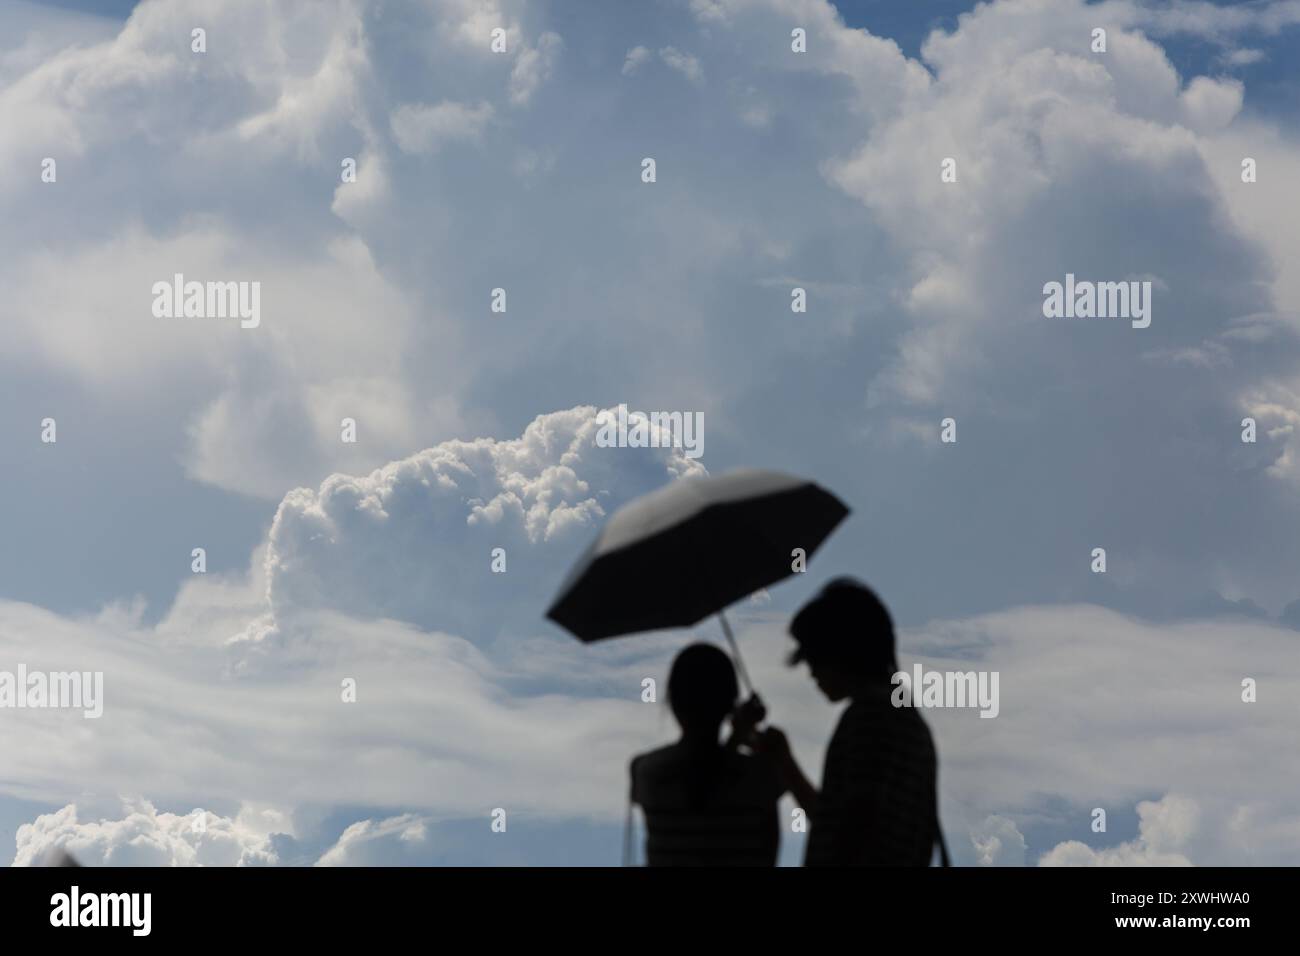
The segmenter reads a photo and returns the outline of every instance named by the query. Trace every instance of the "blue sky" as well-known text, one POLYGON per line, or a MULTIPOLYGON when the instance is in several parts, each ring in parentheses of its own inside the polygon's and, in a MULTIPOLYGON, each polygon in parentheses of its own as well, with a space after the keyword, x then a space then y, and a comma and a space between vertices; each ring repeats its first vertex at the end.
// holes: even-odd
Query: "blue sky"
POLYGON ((709 472, 753 464, 816 477, 855 509, 809 568, 736 616, 771 711, 814 772, 835 715, 782 660, 787 616, 832 573, 857 573, 877 587, 897 617, 903 660, 1002 671, 1003 714, 934 713, 951 846, 962 862, 1293 862, 1300 847, 1295 763, 1281 758, 1296 717, 1300 544, 1297 230, 1286 208, 1300 160, 1294 129, 1296 5, 1007 0, 986 6, 806 0, 672 0, 646 5, 436 1, 401 9, 373 3, 189 5, 43 4, 0 2, 0 143, 5 345, 0 348, 0 423, 9 493, 0 507, 0 662, 105 670, 104 722, 62 725, 64 714, 0 711, 12 759, 0 779, 0 830, 33 825, 0 849, 24 859, 57 843, 109 862, 615 862, 626 758, 669 737, 671 721, 639 695, 687 635, 655 635, 583 649, 540 616, 563 571, 614 506, 692 469, 679 453, 592 446, 598 408, 703 412, 709 472), (1152 324, 1043 318, 1042 286, 1070 273, 1104 282, 1144 278, 1155 288, 1152 324), (261 326, 150 315, 151 284, 174 275, 262 283, 261 326), (195 807, 223 821, 210 837, 192 835, 195 807), (507 29, 508 53, 490 54, 485 31, 507 29), (487 811, 510 810, 508 834, 490 833, 487 811), (1238 700, 1244 676, 1264 687, 1255 705, 1238 700), (486 556, 502 545, 510 571, 493 576, 486 556), (359 680, 357 704, 338 700, 344 676, 359 680), (1088 829, 1095 806, 1110 808, 1107 833, 1088 829), (358 421, 357 444, 338 440, 342 416, 358 421), (808 53, 790 52, 792 26, 808 30, 808 53), (57 444, 37 440, 45 416, 58 420, 57 444), (505 315, 487 310, 494 287, 509 291, 505 315), (808 290, 809 312, 789 311, 794 286, 808 290), (941 444, 938 423, 951 415, 959 441, 941 444), (1097 25, 1109 31, 1105 55, 1088 49, 1097 25), (1239 440, 1244 416, 1258 420, 1258 442, 1239 440), (208 52, 190 52, 193 27, 207 29, 208 52), (1107 548, 1107 573, 1089 571, 1094 547, 1107 548), (1258 160, 1258 182, 1240 181, 1244 156, 1258 160), (357 183, 339 181, 344 157, 357 159, 357 183), (945 157, 957 159, 957 183, 939 182, 945 157), (645 156, 657 159, 657 182, 639 181, 645 156), (43 158, 57 159, 57 182, 40 182, 43 158), (191 548, 202 546, 208 572, 191 573, 191 548))

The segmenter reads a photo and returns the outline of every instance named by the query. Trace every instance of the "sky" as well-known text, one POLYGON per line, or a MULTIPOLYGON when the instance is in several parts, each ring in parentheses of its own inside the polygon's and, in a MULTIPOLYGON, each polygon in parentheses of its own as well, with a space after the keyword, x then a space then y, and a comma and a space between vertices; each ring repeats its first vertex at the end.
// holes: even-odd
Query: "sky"
MULTIPOLYGON (((1300 3, 1003 0, 982 4, 798 0, 667 0, 639 5, 498 0, 0 3, 0 424, 0 669, 103 671, 104 715, 0 708, 0 862, 31 863, 60 845, 91 864, 618 864, 628 759, 673 737, 667 708, 641 699, 686 641, 720 639, 715 623, 584 647, 542 617, 565 572, 615 507, 678 477, 753 465, 815 478, 853 509, 807 569, 734 609, 735 629, 756 685, 814 779, 836 716, 803 673, 783 667, 788 617, 828 578, 848 572, 873 584, 895 615, 903 666, 1000 672, 1001 712, 932 711, 945 833, 958 864, 1288 864, 1300 861, 1300 769, 1292 745, 1300 707, 1300 301, 1296 102, 1300 3), (705 453, 597 446, 598 411, 617 406, 703 414, 705 453), (1070 273, 1081 280, 1151 282, 1151 321, 1046 318, 1043 286, 1070 273), (155 315, 153 285, 173 277, 261 283, 260 322, 155 315)), ((629 583, 629 600, 669 600, 650 580, 629 583)), ((803 835, 784 833, 782 861, 799 861, 803 835)))

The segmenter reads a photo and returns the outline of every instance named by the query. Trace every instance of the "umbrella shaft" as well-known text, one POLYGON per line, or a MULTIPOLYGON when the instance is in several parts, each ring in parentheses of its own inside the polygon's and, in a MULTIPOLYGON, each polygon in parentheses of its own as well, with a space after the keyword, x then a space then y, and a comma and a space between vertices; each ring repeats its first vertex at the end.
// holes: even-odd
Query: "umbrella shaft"
POLYGON ((732 633, 729 623, 723 611, 719 611, 718 614, 725 637, 732 651, 736 663, 737 671, 747 695, 753 694, 753 688, 751 684, 737 644, 732 633))

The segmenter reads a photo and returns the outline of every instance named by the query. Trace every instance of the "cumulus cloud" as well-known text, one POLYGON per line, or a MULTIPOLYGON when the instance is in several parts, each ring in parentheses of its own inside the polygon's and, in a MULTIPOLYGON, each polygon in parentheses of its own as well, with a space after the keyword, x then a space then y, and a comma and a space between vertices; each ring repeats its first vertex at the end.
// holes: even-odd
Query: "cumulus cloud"
POLYGON ((421 377, 402 374, 413 318, 420 312, 420 331, 453 350, 459 336, 452 323, 424 308, 376 256, 375 233, 353 233, 346 226, 383 230, 392 218, 394 152, 432 152, 444 143, 479 139, 500 104, 524 105, 553 69, 560 41, 554 33, 534 36, 518 26, 514 5, 487 13, 493 25, 508 25, 516 52, 512 77, 477 83, 494 72, 480 6, 445 0, 404 12, 410 34, 434 33, 438 71, 474 79, 476 95, 446 96, 425 105, 391 90, 372 60, 376 5, 347 2, 273 4, 248 1, 203 11, 210 52, 189 52, 190 4, 141 5, 115 35, 78 47, 79 19, 68 27, 66 48, 49 49, 0 92, 7 123, 0 135, 0 160, 33 169, 48 155, 59 163, 59 181, 36 193, 7 178, 0 188, 6 216, 37 223, 35 233, 4 246, 5 320, 11 331, 11 357, 78 380, 153 432, 180 432, 188 474, 222 488, 277 500, 293 483, 316 482, 331 470, 372 468, 466 426, 455 396, 468 371, 453 361, 424 363, 421 377), (235 336, 221 322, 152 318, 149 288, 179 272, 191 279, 258 281, 263 293, 263 325, 235 336), (351 446, 338 441, 339 419, 366 417, 368 438, 351 446), (148 216, 116 208, 122 195, 151 195, 148 216), (343 158, 358 160, 356 182, 340 181, 343 158), (169 396, 165 403, 142 400, 145 383, 169 396), (131 113, 127 122, 105 120, 119 110, 131 113))
POLYGON ((935 730, 940 755, 945 826, 952 832, 972 831, 980 858, 996 848, 990 838, 1003 836, 986 818, 991 814, 1014 821, 1023 833, 1027 824, 1087 832, 1092 808, 1131 805, 1152 793, 1179 794, 1194 802, 1199 826, 1193 829, 1187 803, 1171 800, 1148 812, 1147 844, 1161 852, 1177 850, 1200 863, 1282 863, 1296 857, 1299 820, 1286 795, 1300 790, 1300 765, 1266 756, 1284 751, 1288 728, 1299 717, 1300 670, 1291 665, 1294 632, 1270 622, 1239 618, 1160 624, 1085 605, 1024 607, 964 621, 935 622, 903 632, 899 657, 919 659, 931 670, 998 670, 1001 710, 995 719, 980 719, 975 711, 931 710, 924 714, 935 730), (1252 702, 1243 701, 1243 678, 1269 690, 1252 702), (1180 820, 1177 843, 1163 836, 1180 820))
POLYGON ((858 95, 849 108, 873 121, 906 112, 917 97, 925 96, 932 82, 925 66, 904 56, 895 40, 874 35, 868 30, 847 28, 835 5, 819 0, 699 0, 691 5, 692 14, 708 32, 725 25, 739 32, 765 38, 780 36, 788 39, 782 44, 757 43, 748 58, 763 70, 799 73, 810 72, 849 80, 858 95), (808 55, 790 57, 788 40, 794 22, 806 32, 808 55))
POLYGON ((77 804, 71 804, 17 828, 15 866, 39 865, 61 850, 83 866, 257 866, 279 864, 277 840, 291 839, 291 831, 273 829, 289 822, 277 813, 250 808, 232 819, 198 809, 185 816, 158 811, 145 799, 124 802, 120 819, 81 820, 77 804))
POLYGON ((1240 518, 1225 522, 1213 552, 1165 545, 1181 537, 1187 503, 1172 505, 1186 473, 1210 469, 1219 488, 1249 483, 1260 507, 1294 516, 1291 487, 1267 479, 1294 476, 1295 436, 1284 422, 1293 411, 1300 341, 1283 265, 1300 247, 1265 208, 1281 202, 1280 181, 1251 194, 1241 186, 1241 157, 1252 153, 1241 119, 1242 87, 1236 79, 1180 76, 1161 47, 1138 29, 1110 28, 1107 54, 1092 54, 1086 44, 1098 8, 1071 0, 1043 0, 1030 4, 993 3, 975 8, 952 32, 934 31, 921 50, 935 77, 898 115, 886 117, 852 153, 823 163, 828 180, 864 204, 906 261, 890 304, 899 328, 886 364, 866 387, 869 439, 897 445, 911 438, 935 449, 936 422, 949 415, 979 423, 981 445, 946 492, 960 496, 962 487, 999 487, 1009 498, 997 525, 1007 527, 1063 489, 1076 502, 1099 490, 1089 527, 1057 527, 1057 540, 1125 535, 1107 516, 1122 510, 1096 463, 1123 462, 1144 474, 1141 511, 1147 557, 1131 566, 1133 577, 1107 579, 1129 595, 1109 598, 1150 613, 1179 614, 1190 580, 1225 591, 1250 578, 1261 606, 1278 608, 1290 588, 1250 536, 1235 533, 1240 518), (1044 287, 1071 274, 1080 279, 1153 282, 1152 326, 1141 331, 1120 320, 1053 320, 1042 316, 1044 287), (1035 464, 1033 481, 1022 485, 1004 466, 1016 453, 1004 439, 1013 420, 1017 447, 1054 450, 1035 464), (1183 409, 1141 438, 1119 423, 1173 405, 1183 409), (1242 445, 1238 424, 1254 408, 1266 424, 1256 445, 1242 445), (1174 249, 1170 234, 1199 237, 1195 247, 1174 249), (940 178, 946 160, 955 163, 956 182, 940 178))
POLYGON ((283 499, 269 534, 265 570, 270 611, 279 618, 291 617, 295 610, 330 608, 365 617, 388 617, 456 633, 491 634, 509 618, 503 616, 513 606, 534 620, 548 597, 538 586, 546 578, 530 572, 541 559, 559 565, 592 535, 615 502, 629 499, 677 478, 705 473, 701 465, 677 448, 637 449, 600 448, 596 444, 598 408, 587 406, 537 417, 518 439, 446 442, 362 476, 332 475, 317 490, 297 489, 283 499), (507 607, 490 586, 494 575, 485 576, 495 548, 504 548, 512 600, 507 607), (559 558, 540 558, 549 551, 559 558))
MULTIPOLYGON (((896 367, 874 387, 879 400, 890 391, 913 403, 953 401, 972 367, 971 353, 1004 346, 1051 355, 1050 337, 1061 331, 1041 318, 1041 285, 1068 272, 1126 279, 1138 261, 1176 293, 1165 298, 1164 314, 1181 311, 1187 285, 1198 280, 1180 264, 1158 261, 1143 221, 1154 223, 1174 190, 1185 213, 1209 230, 1218 214, 1214 202, 1189 195, 1197 188, 1212 194, 1212 182, 1183 123, 1211 129, 1227 124, 1242 105, 1240 84, 1197 76, 1185 89, 1160 48, 1137 34, 1113 33, 1106 57, 1094 57, 1071 39, 1087 35, 1093 14, 1082 4, 1060 2, 1053 18, 1033 18, 1012 4, 992 4, 964 18, 958 32, 931 34, 922 52, 938 75, 928 95, 877 133, 852 158, 826 167, 831 180, 872 208, 913 255, 913 285, 901 303, 914 324, 901 343, 896 367), (1125 210, 1122 217, 1129 239, 1099 257, 1086 248, 1078 231, 1040 229, 1037 224, 1070 221, 1070 207, 1103 198, 1098 228, 1106 223, 1104 198, 1117 192, 1120 177, 1141 177, 1143 211, 1125 210), (940 165, 949 157, 956 163, 957 182, 941 182, 940 165), (908 190, 893 188, 902 179, 912 184, 908 190), (1037 251, 1021 245, 1032 235, 1037 251)), ((1160 335, 1201 338, 1222 321, 1219 314, 1191 314, 1160 335)), ((1090 348, 1133 357, 1136 343, 1111 334, 1090 348)), ((1260 298, 1257 290, 1246 280, 1233 289, 1238 307, 1260 298)), ((1226 236, 1223 254, 1243 254, 1240 241, 1226 236)), ((978 388, 994 384, 980 375, 978 388)))
POLYGON ((1139 834, 1135 840, 1097 850, 1077 841, 1062 842, 1039 859, 1039 866, 1193 866, 1183 851, 1196 832, 1198 823, 1198 809, 1195 801, 1176 794, 1169 794, 1158 801, 1144 801, 1138 804, 1139 834))
POLYGON ((427 825, 413 813, 380 820, 366 820, 348 826, 333 846, 322 855, 315 866, 357 866, 400 865, 403 857, 421 851, 429 838, 427 825))
POLYGON ((1206 131, 1217 131, 1228 125, 1240 112, 1244 97, 1244 85, 1238 81, 1220 80, 1200 76, 1192 79, 1180 96, 1188 125, 1195 129, 1206 131))
POLYGON ((982 866, 1023 866, 1025 862, 1026 848, 1025 839, 1011 819, 997 815, 990 815, 978 826, 971 831, 970 839, 976 852, 978 864, 982 866))

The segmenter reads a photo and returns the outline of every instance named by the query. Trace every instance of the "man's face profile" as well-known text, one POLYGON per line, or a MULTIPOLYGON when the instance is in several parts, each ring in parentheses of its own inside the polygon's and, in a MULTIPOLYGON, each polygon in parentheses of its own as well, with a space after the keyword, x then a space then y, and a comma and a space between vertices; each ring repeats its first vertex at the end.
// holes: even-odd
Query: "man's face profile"
POLYGON ((821 692, 833 703, 838 702, 848 697, 851 689, 843 671, 826 660, 810 656, 807 661, 811 675, 821 692))

